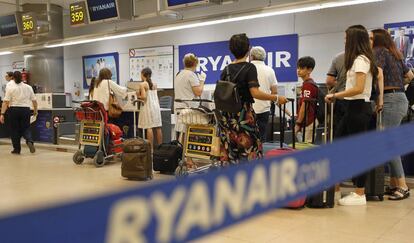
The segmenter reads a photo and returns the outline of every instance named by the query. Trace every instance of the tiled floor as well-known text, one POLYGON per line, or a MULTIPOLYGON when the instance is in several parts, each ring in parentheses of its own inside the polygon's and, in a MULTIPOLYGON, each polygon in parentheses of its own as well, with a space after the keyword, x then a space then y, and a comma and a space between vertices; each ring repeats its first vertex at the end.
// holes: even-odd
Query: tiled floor
MULTIPOLYGON (((196 242, 230 243, 235 242, 313 242, 317 243, 332 242, 360 243, 367 242, 385 242, 410 243, 414 242, 414 197, 400 202, 394 202, 386 200, 382 202, 371 202, 365 207, 337 207, 329 209, 277 210, 255 218, 207 237, 200 239, 196 242)), ((120 175, 120 163, 109 164, 102 168, 96 168, 89 160, 79 167, 72 163, 72 153, 56 152, 38 149, 36 155, 29 154, 25 147, 21 156, 10 155, 10 145, 0 145, 0 215, 6 214, 30 208, 43 207, 47 205, 74 200, 115 190, 144 184, 149 182, 135 182, 122 179, 120 175)), ((155 180, 169 179, 172 177, 156 175, 155 180)))

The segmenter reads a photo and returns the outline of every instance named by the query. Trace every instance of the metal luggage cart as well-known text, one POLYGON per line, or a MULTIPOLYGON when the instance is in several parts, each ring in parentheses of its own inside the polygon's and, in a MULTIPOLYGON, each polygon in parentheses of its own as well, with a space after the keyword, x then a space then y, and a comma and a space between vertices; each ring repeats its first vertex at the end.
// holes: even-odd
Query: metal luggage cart
POLYGON ((218 123, 216 114, 214 110, 213 111, 204 106, 203 103, 214 103, 210 100, 200 99, 185 100, 177 99, 176 102, 184 103, 188 104, 186 108, 178 108, 179 112, 177 119, 181 119, 181 122, 186 125, 186 131, 184 139, 184 150, 183 157, 176 170, 175 175, 178 177, 186 176, 192 174, 204 173, 208 170, 221 167, 221 162, 219 161, 220 155, 220 141, 218 129, 218 123), (197 168, 190 169, 187 164, 186 159, 187 158, 193 159, 193 164, 197 168), (198 103, 198 107, 192 107, 190 103, 198 103))
POLYGON ((111 136, 107 132, 108 118, 107 113, 101 103, 97 101, 82 101, 80 107, 75 109, 75 115, 80 123, 79 140, 79 146, 78 151, 75 152, 73 156, 73 162, 76 164, 82 164, 85 158, 92 158, 96 167, 102 167, 109 160, 114 158, 120 154, 120 148, 121 144, 116 144, 115 141, 111 141, 111 136))

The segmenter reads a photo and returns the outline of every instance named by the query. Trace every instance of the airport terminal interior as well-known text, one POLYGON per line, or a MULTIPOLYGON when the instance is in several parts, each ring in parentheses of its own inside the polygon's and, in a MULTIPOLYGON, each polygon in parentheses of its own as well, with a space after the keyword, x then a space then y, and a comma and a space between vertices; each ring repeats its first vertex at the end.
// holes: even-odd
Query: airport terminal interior
POLYGON ((414 187, 414 140, 412 135, 414 107, 414 0, 56 0, 0 0, 0 203, 0 242, 219 242, 290 243, 313 242, 414 243, 414 196, 409 193, 414 187))

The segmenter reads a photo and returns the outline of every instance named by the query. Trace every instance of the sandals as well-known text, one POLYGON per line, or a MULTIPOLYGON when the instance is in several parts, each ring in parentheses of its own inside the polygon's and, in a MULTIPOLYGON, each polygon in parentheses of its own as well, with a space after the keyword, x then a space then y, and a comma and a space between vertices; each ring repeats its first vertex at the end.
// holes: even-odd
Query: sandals
POLYGON ((386 195, 390 196, 394 194, 397 190, 397 187, 393 187, 387 186, 385 189, 384 195, 386 195))
POLYGON ((389 197, 389 200, 395 200, 393 201, 402 200, 408 198, 410 195, 410 190, 408 189, 397 188, 395 192, 389 197))

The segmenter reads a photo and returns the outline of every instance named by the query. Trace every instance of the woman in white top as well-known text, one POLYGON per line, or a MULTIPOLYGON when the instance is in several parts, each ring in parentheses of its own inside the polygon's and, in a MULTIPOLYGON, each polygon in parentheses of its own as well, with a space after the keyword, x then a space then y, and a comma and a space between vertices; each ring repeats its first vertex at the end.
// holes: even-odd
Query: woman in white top
MULTIPOLYGON (((5 96, 3 106, 2 104, 0 119, 0 123, 4 124, 5 120, 5 112, 9 107, 9 116, 11 127, 11 137, 13 148, 12 154, 20 154, 21 150, 20 140, 22 136, 23 137, 30 126, 30 119, 31 113, 30 109, 32 105, 34 110, 33 116, 37 116, 37 102, 32 87, 22 82, 22 76, 20 72, 16 71, 13 76, 14 76, 14 83, 8 86, 5 96)), ((32 141, 28 141, 27 144, 29 148, 32 153, 34 152, 34 146, 32 141)))
MULTIPOLYGON (((347 71, 346 91, 326 95, 326 102, 331 102, 335 99, 344 99, 346 106, 345 114, 339 125, 340 127, 341 135, 346 136, 353 135, 367 131, 369 127, 369 122, 373 112, 371 106, 370 100, 373 83, 377 82, 378 68, 375 66, 374 57, 370 44, 369 35, 365 27, 358 25, 349 27, 346 31, 345 58, 345 67, 347 71)), ((339 200, 339 205, 366 205, 365 189, 365 185, 367 174, 365 173, 355 178, 356 190, 347 196, 339 200)))
POLYGON ((144 68, 141 72, 141 79, 144 81, 140 88, 139 98, 145 101, 139 115, 138 127, 142 129, 146 129, 147 137, 151 144, 153 144, 154 136, 153 129, 155 129, 157 144, 162 144, 162 132, 161 130, 162 124, 160 106, 157 93, 157 87, 153 82, 151 78, 152 72, 150 68, 144 68))
POLYGON ((100 70, 99 74, 98 79, 95 80, 92 95, 90 95, 91 100, 93 100, 101 102, 106 110, 108 111, 109 103, 109 96, 110 92, 113 92, 117 98, 121 99, 125 99, 127 95, 127 88, 125 87, 120 86, 113 81, 111 80, 112 76, 112 74, 110 70, 106 68, 104 68, 100 70))

